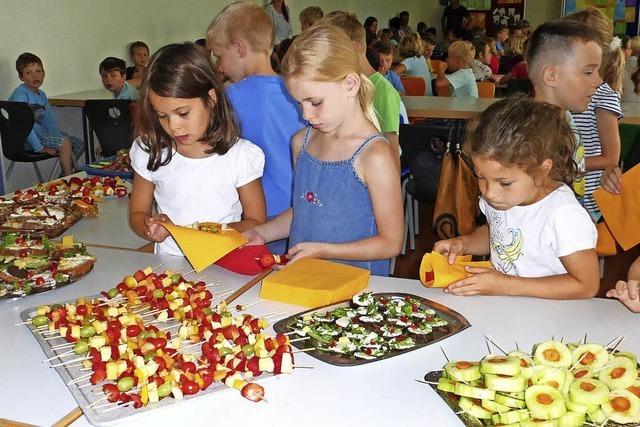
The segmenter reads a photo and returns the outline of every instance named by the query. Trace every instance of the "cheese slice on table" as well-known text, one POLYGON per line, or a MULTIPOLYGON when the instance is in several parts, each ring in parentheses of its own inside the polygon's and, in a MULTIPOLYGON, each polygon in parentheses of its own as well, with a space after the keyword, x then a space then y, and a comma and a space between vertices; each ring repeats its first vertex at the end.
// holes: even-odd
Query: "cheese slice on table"
POLYGON ((172 236, 175 240, 185 256, 197 272, 200 272, 227 254, 248 241, 244 236, 237 231, 231 228, 214 233, 176 225, 168 224, 162 224, 172 236))
POLYGON ((370 272, 367 270, 343 264, 323 260, 304 258, 272 274, 263 280, 260 296, 262 298, 305 307, 314 308, 349 299, 354 295, 366 288, 369 282, 370 272))
POLYGON ((473 275, 465 271, 465 266, 492 268, 491 261, 471 261, 471 255, 458 256, 454 264, 449 264, 447 258, 442 254, 434 252, 424 254, 420 267, 420 281, 427 287, 445 287, 454 282, 473 275))

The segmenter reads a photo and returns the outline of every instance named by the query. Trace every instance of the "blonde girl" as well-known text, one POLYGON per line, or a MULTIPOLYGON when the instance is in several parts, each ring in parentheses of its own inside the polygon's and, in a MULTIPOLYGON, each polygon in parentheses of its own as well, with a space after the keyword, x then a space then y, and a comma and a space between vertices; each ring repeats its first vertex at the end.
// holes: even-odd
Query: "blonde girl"
POLYGON ((403 215, 397 166, 387 141, 379 134, 377 118, 372 106, 373 86, 366 76, 360 72, 358 54, 349 38, 339 29, 331 25, 317 24, 295 39, 283 61, 282 72, 291 95, 300 103, 304 119, 309 122, 309 127, 298 132, 292 139, 294 166, 293 207, 271 221, 246 233, 253 243, 262 243, 289 237, 290 247, 288 255, 294 262, 302 257, 326 258, 368 269, 375 275, 389 275, 389 258, 398 254, 402 239, 403 215))
POLYGON ((140 236, 156 243, 156 253, 179 255, 183 254, 160 222, 170 222, 181 225, 188 225, 198 221, 226 223, 242 232, 266 221, 265 203, 260 179, 264 165, 264 155, 258 147, 238 137, 238 129, 220 82, 207 55, 194 43, 167 45, 156 52, 151 59, 141 87, 136 125, 136 139, 130 151, 131 164, 135 172, 130 205, 129 219, 132 229, 140 236), (155 200, 159 214, 154 215, 151 208, 155 200))
POLYGON ((620 104, 621 100, 622 84, 625 61, 620 39, 612 36, 613 32, 613 22, 603 12, 596 8, 590 7, 582 11, 569 15, 566 19, 574 20, 586 24, 599 33, 603 52, 601 66, 599 72, 602 82, 596 89, 587 108, 584 112, 572 112, 573 118, 580 132, 585 151, 585 168, 587 172, 585 179, 585 193, 581 201, 595 219, 601 217, 592 193, 600 187, 600 178, 604 169, 614 167, 618 164, 620 155, 620 140, 618 128, 618 122, 623 116, 620 104))
POLYGON ((487 218, 487 224, 480 227, 472 234, 437 242, 433 250, 447 255, 451 264, 459 254, 490 255, 494 269, 482 268, 466 268, 473 275, 450 285, 444 291, 457 295, 511 295, 558 299, 589 298, 595 296, 599 287, 599 267, 595 249, 596 229, 587 212, 580 206, 569 186, 577 171, 572 157, 575 145, 572 132, 564 112, 557 106, 536 101, 525 95, 518 95, 495 102, 468 125, 464 151, 471 160, 481 193, 480 208, 487 218))
POLYGON ((425 80, 426 86, 426 95, 433 95, 431 81, 433 77, 427 65, 427 61, 423 56, 424 46, 418 33, 414 33, 403 37, 398 48, 400 55, 404 59, 397 66, 393 67, 393 71, 400 75, 421 77, 425 80))

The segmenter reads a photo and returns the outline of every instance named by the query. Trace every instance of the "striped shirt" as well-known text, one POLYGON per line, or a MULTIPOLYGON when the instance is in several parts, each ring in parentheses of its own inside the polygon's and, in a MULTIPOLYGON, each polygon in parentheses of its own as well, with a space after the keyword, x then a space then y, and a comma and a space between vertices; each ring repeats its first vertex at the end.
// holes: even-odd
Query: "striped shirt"
MULTIPOLYGON (((620 94, 616 92, 606 83, 602 83, 596 90, 588 106, 587 110, 581 113, 572 113, 573 118, 580 132, 585 151, 585 156, 588 157, 601 155, 601 145, 599 137, 596 119, 596 109, 603 109, 612 113, 619 119, 623 117, 621 106, 620 94)), ((582 203, 589 212, 597 218, 599 215, 599 211, 592 194, 596 189, 600 188, 600 178, 603 170, 588 171, 585 178, 585 193, 582 203)))

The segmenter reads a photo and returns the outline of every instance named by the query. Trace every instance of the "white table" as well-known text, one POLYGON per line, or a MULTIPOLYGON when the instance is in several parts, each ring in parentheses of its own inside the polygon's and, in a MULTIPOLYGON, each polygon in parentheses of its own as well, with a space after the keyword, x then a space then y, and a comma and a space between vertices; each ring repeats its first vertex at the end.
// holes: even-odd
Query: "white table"
MULTIPOLYGON (((335 367, 319 361, 304 353, 296 354, 296 364, 316 367, 296 370, 292 374, 264 380, 263 383, 269 403, 253 403, 244 399, 233 389, 192 399, 119 424, 125 426, 153 425, 158 426, 180 425, 209 426, 220 423, 247 426, 319 426, 323 425, 380 426, 461 426, 459 420, 430 387, 413 381, 429 371, 440 369, 445 361, 437 344, 393 358, 357 367, 335 367)), ((516 338, 521 349, 529 349, 533 343, 563 336, 568 340, 577 340, 587 332, 592 341, 604 343, 621 334, 630 335, 623 346, 627 350, 640 352, 640 338, 637 333, 640 317, 629 312, 619 302, 597 299, 569 302, 507 297, 456 297, 444 294, 439 289, 425 289, 418 281, 375 277, 370 282, 371 290, 408 292, 427 297, 457 310, 471 322, 472 327, 440 343, 452 358, 478 359, 486 353, 483 334, 492 334, 502 345, 512 347, 516 338)), ((184 259, 95 248, 98 259, 94 272, 78 283, 59 290, 13 302, 0 303, 0 363, 3 369, 3 385, 0 389, 0 417, 41 425, 49 425, 76 407, 76 403, 58 374, 41 363, 44 356, 39 346, 26 327, 14 327, 22 310, 40 304, 66 300, 83 295, 90 295, 112 286, 126 274, 149 265, 156 265, 162 260, 169 268, 184 264, 184 259)), ((223 282, 223 288, 236 288, 249 279, 245 276, 234 275, 216 267, 205 270, 206 281, 215 278, 223 282)), ((254 314, 285 311, 292 314, 303 308, 265 301, 249 310, 254 314)), ((259 289, 255 287, 240 298, 238 302, 249 303, 257 300, 259 289)), ((82 416, 73 426, 86 426, 88 421, 82 416)))

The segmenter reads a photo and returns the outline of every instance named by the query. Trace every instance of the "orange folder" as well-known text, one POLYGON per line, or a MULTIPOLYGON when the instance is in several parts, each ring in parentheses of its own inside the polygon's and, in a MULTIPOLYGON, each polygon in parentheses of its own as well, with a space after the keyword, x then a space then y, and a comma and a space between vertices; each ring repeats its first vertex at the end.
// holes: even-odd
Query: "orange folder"
POLYGON ((215 232, 203 231, 193 228, 163 223, 162 225, 166 228, 175 240, 185 256, 197 272, 200 272, 235 249, 244 244, 249 240, 237 231, 231 228, 215 232))
POLYGON ((620 194, 616 195, 610 193, 603 189, 596 190, 593 195, 612 235, 625 251, 640 243, 640 223, 638 219, 640 216, 640 165, 637 165, 622 175, 622 190, 620 194))
POLYGON ((424 255, 420 266, 420 281, 427 287, 445 287, 454 282, 473 275, 465 271, 465 266, 492 268, 491 261, 471 261, 472 255, 458 256, 454 264, 449 264, 447 258, 442 254, 435 252, 431 252, 424 255))

